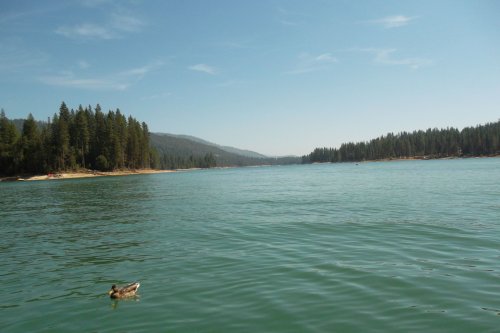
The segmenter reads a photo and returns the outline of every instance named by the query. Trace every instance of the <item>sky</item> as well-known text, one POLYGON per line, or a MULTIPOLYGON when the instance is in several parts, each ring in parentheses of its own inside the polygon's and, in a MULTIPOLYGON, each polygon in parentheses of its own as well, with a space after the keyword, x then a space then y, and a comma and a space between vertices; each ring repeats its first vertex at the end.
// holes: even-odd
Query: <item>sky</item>
POLYGON ((9 118, 25 118, 30 112, 38 120, 45 120, 57 112, 62 100, 71 108, 99 104, 104 111, 119 109, 124 113, 148 124, 150 131, 196 136, 215 143, 251 150, 272 156, 307 154, 317 147, 337 147, 343 142, 368 140, 386 133, 453 126, 459 128, 500 120, 500 1, 424 0, 420 1, 280 0, 239 1, 233 0, 96 0, 52 1, 0 0, 0 106, 9 118))

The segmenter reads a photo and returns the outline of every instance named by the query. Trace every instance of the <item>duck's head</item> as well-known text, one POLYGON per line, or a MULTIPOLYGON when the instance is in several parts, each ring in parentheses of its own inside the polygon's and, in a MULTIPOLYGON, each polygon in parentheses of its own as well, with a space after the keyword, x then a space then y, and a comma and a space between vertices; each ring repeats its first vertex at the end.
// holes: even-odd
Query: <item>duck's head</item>
POLYGON ((108 296, 109 294, 110 296, 114 293, 118 291, 118 287, 117 289, 116 285, 113 284, 111 288, 108 292, 108 296))

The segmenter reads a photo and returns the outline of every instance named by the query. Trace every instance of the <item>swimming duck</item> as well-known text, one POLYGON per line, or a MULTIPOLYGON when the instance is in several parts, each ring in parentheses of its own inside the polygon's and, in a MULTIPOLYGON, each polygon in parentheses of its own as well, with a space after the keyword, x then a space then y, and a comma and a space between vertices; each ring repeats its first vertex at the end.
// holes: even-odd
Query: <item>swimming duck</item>
POLYGON ((117 287, 116 285, 112 285, 111 289, 108 293, 109 297, 115 299, 127 298, 136 296, 137 291, 140 286, 140 282, 135 282, 122 287, 117 287))

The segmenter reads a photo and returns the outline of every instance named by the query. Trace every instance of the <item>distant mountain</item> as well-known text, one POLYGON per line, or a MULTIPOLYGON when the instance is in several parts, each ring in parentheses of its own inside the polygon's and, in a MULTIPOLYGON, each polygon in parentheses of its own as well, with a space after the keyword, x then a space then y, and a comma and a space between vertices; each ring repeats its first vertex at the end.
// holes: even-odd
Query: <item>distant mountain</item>
POLYGON ((202 157, 208 154, 214 155, 218 166, 243 166, 266 165, 291 164, 296 164, 301 163, 301 158, 297 157, 272 158, 256 153, 231 147, 228 152, 227 147, 218 145, 198 138, 185 135, 176 135, 161 133, 150 133, 150 139, 151 145, 162 155, 174 156, 182 158, 188 158, 192 156, 196 158, 202 157))
POLYGON ((231 153, 242 156, 256 158, 268 158, 268 156, 253 151, 240 149, 234 147, 228 146, 224 146, 213 143, 197 137, 186 135, 180 135, 165 133, 156 133, 154 134, 162 135, 173 136, 171 137, 181 138, 200 143, 205 145, 212 146, 216 147, 225 151, 231 153))

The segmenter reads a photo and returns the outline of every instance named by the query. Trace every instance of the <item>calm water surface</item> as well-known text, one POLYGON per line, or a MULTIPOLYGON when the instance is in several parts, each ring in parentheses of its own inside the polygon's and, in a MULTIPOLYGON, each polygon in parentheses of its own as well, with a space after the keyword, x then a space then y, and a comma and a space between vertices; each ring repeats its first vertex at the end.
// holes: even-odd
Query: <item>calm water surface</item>
POLYGON ((0 184, 0 326, 2 332, 391 332, 498 332, 500 325, 500 158, 485 159, 392 162, 225 169, 154 175, 0 184), (112 302, 106 294, 111 284, 136 281, 141 281, 140 299, 112 302))

